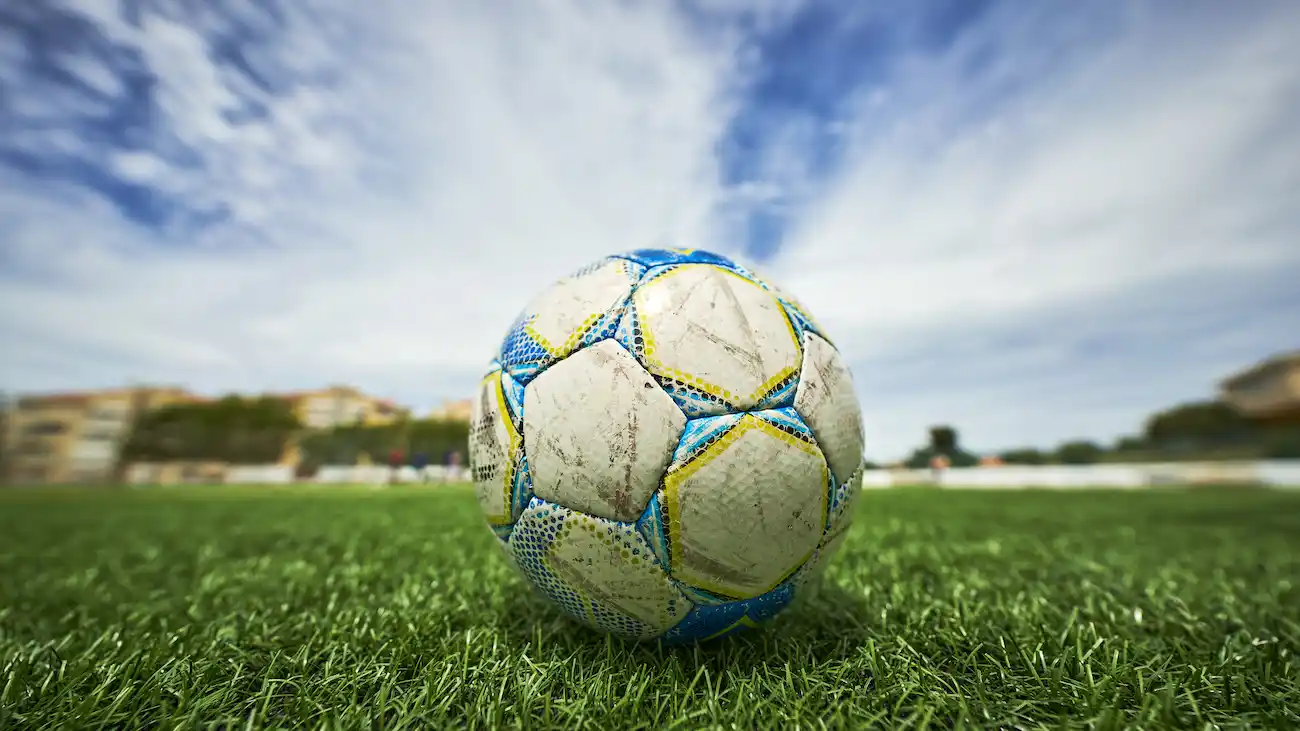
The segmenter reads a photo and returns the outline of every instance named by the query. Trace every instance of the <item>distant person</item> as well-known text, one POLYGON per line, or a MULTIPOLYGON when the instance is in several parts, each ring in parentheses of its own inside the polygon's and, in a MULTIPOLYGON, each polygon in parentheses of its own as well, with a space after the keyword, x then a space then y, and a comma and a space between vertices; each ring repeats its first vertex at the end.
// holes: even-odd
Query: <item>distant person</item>
POLYGON ((460 451, 450 450, 445 453, 444 463, 446 466, 445 481, 452 481, 459 478, 459 469, 461 461, 460 451))
POLYGON ((939 483, 945 470, 949 467, 950 462, 946 456, 940 454, 932 457, 930 463, 931 475, 934 482, 939 483))
POLYGON ((422 452, 413 455, 411 462, 411 466, 417 471, 421 484, 426 484, 429 480, 427 469, 429 462, 428 455, 422 452))
POLYGON ((388 462, 390 469, 389 484, 396 484, 398 473, 404 462, 404 456, 401 450, 393 450, 389 456, 388 462))

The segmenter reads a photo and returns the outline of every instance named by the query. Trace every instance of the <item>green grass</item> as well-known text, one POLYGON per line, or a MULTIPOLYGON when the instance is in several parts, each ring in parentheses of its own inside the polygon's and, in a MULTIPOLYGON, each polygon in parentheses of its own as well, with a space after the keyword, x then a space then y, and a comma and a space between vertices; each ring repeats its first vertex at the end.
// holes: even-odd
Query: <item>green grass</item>
POLYGON ((465 488, 317 488, 0 491, 0 728, 255 727, 308 728, 783 728, 1298 728, 1300 718, 1300 495, 1251 489, 1133 492, 865 491, 851 536, 814 598, 763 631, 698 647, 671 649, 622 643, 572 625, 528 593, 497 553, 465 488))

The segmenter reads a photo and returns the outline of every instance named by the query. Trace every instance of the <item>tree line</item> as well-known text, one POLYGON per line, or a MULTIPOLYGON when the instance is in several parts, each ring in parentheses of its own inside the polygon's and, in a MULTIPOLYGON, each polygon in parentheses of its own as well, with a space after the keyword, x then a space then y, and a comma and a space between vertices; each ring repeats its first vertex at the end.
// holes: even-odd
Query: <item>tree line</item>
MULTIPOLYGON (((1111 461, 1143 461, 1234 458, 1249 459, 1300 459, 1300 424, 1267 424, 1248 421, 1229 405, 1219 401, 1196 401, 1178 405, 1150 416, 1139 433, 1123 436, 1108 445, 1085 439, 1070 440, 1048 449, 1029 447, 1006 450, 995 456, 1004 464, 1034 465, 1053 464, 1080 465, 1111 461)), ((953 468, 978 465, 980 457, 961 447, 958 430, 948 424, 930 427, 928 442, 912 452, 903 464, 911 468, 927 468, 935 457, 943 457, 953 468)))
POLYGON ((348 425, 326 430, 306 431, 297 442, 301 454, 300 471, 308 474, 323 465, 351 465, 365 459, 387 463, 394 459, 401 464, 421 467, 431 464, 445 464, 453 458, 463 465, 468 464, 468 423, 462 421, 429 419, 407 419, 380 426, 348 425))
MULTIPOLYGON (((210 461, 249 465, 277 463, 292 446, 298 450, 300 471, 310 473, 322 465, 349 465, 365 460, 388 463, 395 456, 404 464, 444 464, 453 453, 460 464, 467 464, 468 423, 410 418, 379 426, 355 424, 320 430, 304 429, 288 402, 272 397, 249 398, 230 396, 216 401, 174 404, 144 414, 135 423, 121 453, 122 462, 210 461)), ((1089 464, 1108 461, 1145 461, 1199 458, 1287 459, 1300 457, 1300 425, 1263 425, 1247 421, 1231 407, 1215 400, 1182 404, 1150 416, 1139 434, 1125 436, 1108 445, 1088 440, 1071 440, 1047 449, 1029 447, 1007 450, 995 455, 1005 464, 1089 464)), ((974 466, 981 458, 961 447, 958 430, 946 424, 930 428, 928 442, 912 452, 903 464, 915 468, 927 468, 935 457, 942 457, 953 467, 974 466)))
POLYGON ((173 404, 142 414, 133 425, 120 453, 123 464, 136 462, 208 461, 242 465, 272 464, 281 460, 290 449, 297 448, 300 471, 312 472, 323 464, 348 465, 362 461, 387 462, 397 454, 405 465, 420 462, 431 464, 444 463, 452 453, 466 465, 468 423, 430 419, 401 419, 386 425, 349 424, 327 429, 305 429, 287 401, 272 397, 247 398, 231 396, 210 402, 173 404))

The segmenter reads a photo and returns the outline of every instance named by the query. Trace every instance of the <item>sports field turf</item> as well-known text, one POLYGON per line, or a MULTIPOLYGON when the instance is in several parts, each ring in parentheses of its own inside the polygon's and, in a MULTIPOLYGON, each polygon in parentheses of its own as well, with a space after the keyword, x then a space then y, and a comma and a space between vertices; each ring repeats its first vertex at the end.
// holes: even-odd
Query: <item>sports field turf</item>
POLYGON ((1300 493, 1242 490, 1047 493, 905 489, 866 491, 850 538, 814 599, 762 632, 683 650, 624 644, 573 626, 529 594, 497 553, 467 488, 299 488, 0 491, 0 727, 321 727, 754 729, 978 727, 1300 728, 1300 493))

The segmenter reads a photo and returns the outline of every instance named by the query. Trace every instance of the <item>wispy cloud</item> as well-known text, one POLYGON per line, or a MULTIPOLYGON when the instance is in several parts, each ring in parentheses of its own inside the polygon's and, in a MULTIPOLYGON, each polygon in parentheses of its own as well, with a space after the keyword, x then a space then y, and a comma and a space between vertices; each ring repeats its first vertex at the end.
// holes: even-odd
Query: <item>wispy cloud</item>
POLYGON ((0 375, 7 388, 52 388, 146 380, 189 383, 203 389, 263 389, 347 380, 422 406, 468 389, 515 311, 542 282, 608 252, 671 240, 754 256, 812 307, 853 361, 876 458, 900 455, 936 420, 956 422, 973 446, 990 448, 1131 430, 1150 409, 1207 392, 1224 370, 1291 344, 1300 304, 1288 283, 1299 280, 1300 53, 1286 35, 1300 20, 1295 4, 1133 3, 1036 10, 1011 3, 840 3, 782 0, 755 3, 391 2, 114 3, 82 1, 15 4, 0 35, 0 375))
POLYGON ((1003 5, 964 30, 943 53, 899 57, 887 81, 863 91, 848 134, 852 140, 840 173, 801 215, 774 267, 782 271, 859 360, 868 420, 876 442, 896 452, 936 421, 955 421, 977 446, 995 447, 1081 436, 1104 437, 1139 427, 1143 415, 1172 401, 1208 395, 1225 370, 1289 344, 1300 303, 1288 293, 1300 267, 1295 208, 1300 184, 1300 54, 1286 31, 1300 19, 1295 6, 1278 3, 1226 9, 1201 4, 1173 14, 1166 5, 1118 4, 1091 18, 1003 5))
MULTIPOLYGON (((90 2, 66 14, 150 71, 148 99, 106 103, 143 105, 140 124, 105 142, 85 138, 106 113, 99 108, 49 110, 81 92, 51 78, 18 89, 7 123, 28 136, 10 143, 32 157, 70 161, 56 170, 9 172, 3 197, 8 278, 2 294, 7 381, 20 388, 139 379, 183 380, 207 387, 253 388, 347 379, 424 404, 465 389, 520 305, 540 283, 607 252, 701 230, 718 188, 710 151, 728 114, 730 47, 704 44, 669 8, 520 3, 510 6, 376 3, 354 13, 348 3, 319 3, 296 11, 247 8, 236 14, 124 13, 90 2), (85 168, 148 188, 143 204, 82 173, 85 168), (65 149, 31 152, 60 138, 71 140, 65 149), (60 368, 46 363, 52 348, 65 353, 60 368), (176 212, 154 218, 139 212, 148 206, 176 212)), ((28 80, 33 70, 10 66, 4 77, 28 80)))

